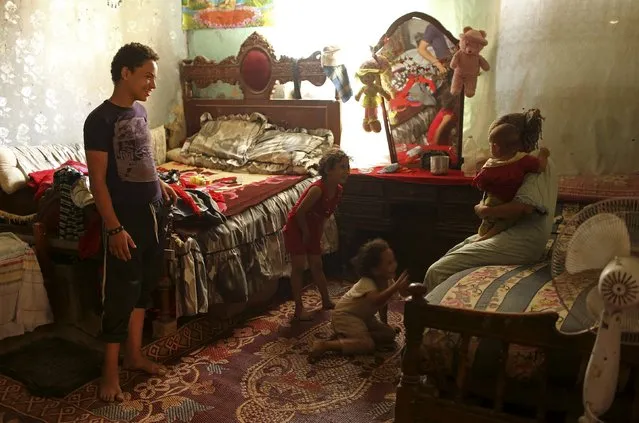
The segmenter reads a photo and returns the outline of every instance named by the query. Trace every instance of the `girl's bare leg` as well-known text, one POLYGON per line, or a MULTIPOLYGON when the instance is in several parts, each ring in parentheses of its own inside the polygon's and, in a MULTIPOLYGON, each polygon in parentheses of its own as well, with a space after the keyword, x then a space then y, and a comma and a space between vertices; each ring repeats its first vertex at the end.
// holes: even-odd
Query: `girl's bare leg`
POLYGON ((313 281, 317 286, 322 298, 322 308, 326 310, 333 309, 335 308, 335 304, 332 301, 328 292, 327 281, 326 277, 323 270, 323 264, 322 259, 320 255, 309 255, 308 257, 310 270, 312 275, 313 281))
POLYGON ((305 321, 312 320, 312 315, 304 309, 302 301, 302 289, 303 275, 306 262, 306 257, 303 255, 291 256, 291 263, 292 267, 291 274, 291 283, 292 293, 295 304, 294 318, 301 321, 305 321))

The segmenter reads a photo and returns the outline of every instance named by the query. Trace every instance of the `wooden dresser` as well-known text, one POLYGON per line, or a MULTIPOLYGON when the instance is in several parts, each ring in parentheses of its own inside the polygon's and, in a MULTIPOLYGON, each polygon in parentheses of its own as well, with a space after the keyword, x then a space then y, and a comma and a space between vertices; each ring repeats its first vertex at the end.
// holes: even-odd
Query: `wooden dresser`
POLYGON ((387 175, 352 173, 344 187, 344 195, 336 214, 340 235, 340 242, 343 261, 348 264, 363 242, 378 236, 388 240, 395 252, 401 269, 408 269, 412 280, 421 281, 429 265, 442 256, 448 249, 477 231, 480 222, 474 213, 474 205, 480 201, 481 193, 470 185, 472 179, 463 177, 460 171, 451 171, 447 176, 434 176, 420 168, 409 172, 387 175))

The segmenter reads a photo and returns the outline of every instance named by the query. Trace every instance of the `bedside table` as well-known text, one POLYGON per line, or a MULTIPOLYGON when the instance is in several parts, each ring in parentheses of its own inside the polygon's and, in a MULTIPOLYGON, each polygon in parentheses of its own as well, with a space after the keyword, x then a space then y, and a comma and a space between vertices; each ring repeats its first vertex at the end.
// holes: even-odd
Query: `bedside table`
POLYGON ((340 236, 340 247, 343 263, 348 265, 362 243, 375 237, 382 237, 390 243, 396 255, 400 269, 408 269, 412 280, 421 281, 428 267, 452 247, 467 237, 477 232, 480 222, 474 211, 474 207, 481 199, 482 192, 471 186, 472 178, 465 177, 460 171, 452 170, 446 175, 436 176, 422 169, 409 169, 395 174, 376 174, 377 168, 367 175, 354 169, 344 187, 343 197, 336 214, 340 236))

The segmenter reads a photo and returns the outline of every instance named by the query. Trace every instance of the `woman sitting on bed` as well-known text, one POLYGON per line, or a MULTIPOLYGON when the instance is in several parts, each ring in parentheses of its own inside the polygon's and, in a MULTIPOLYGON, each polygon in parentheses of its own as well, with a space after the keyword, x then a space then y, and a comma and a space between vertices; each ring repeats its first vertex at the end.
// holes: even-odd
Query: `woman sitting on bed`
MULTIPOLYGON (((424 282, 430 291, 450 277, 458 272, 476 267, 491 265, 507 265, 532 263, 540 260, 545 250, 552 228, 557 197, 558 185, 553 163, 549 160, 544 172, 528 174, 512 201, 495 207, 489 207, 479 204, 475 206, 475 211, 480 219, 519 219, 516 225, 488 239, 477 241, 478 235, 473 235, 447 252, 444 256, 430 266, 425 276, 424 282)), ((514 125, 519 130, 521 147, 519 151, 530 153, 537 149, 541 127, 536 121, 533 125, 526 117, 530 112, 509 114, 499 118, 494 124, 508 123, 514 125)))

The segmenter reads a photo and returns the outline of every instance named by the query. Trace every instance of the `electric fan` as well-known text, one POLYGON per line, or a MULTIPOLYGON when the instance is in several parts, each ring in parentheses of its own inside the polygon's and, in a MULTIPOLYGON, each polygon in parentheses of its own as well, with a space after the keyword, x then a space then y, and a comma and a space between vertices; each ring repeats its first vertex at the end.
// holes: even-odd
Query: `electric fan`
POLYGON ((639 198, 620 198, 602 201, 588 206, 568 220, 555 242, 551 268, 553 283, 560 299, 567 308, 571 316, 579 321, 582 326, 597 331, 596 339, 586 371, 583 390, 584 413, 578 422, 583 423, 600 422, 599 417, 609 409, 614 399, 618 380, 621 344, 639 344, 639 198), (587 292, 586 307, 577 308, 569 306, 577 296, 587 292))

